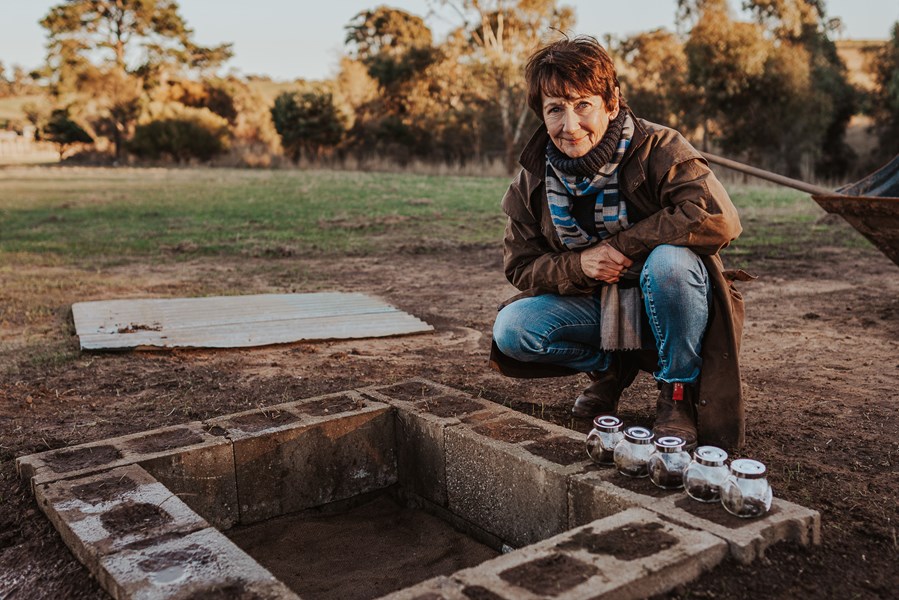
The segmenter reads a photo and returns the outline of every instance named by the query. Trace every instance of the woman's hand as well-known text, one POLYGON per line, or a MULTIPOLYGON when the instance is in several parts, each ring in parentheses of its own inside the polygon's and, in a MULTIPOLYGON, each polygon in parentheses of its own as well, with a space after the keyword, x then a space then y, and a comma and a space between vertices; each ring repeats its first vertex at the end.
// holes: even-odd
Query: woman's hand
POLYGON ((608 283, 617 283, 624 272, 632 265, 633 261, 607 243, 602 243, 582 251, 580 255, 580 264, 583 271, 589 277, 608 283))

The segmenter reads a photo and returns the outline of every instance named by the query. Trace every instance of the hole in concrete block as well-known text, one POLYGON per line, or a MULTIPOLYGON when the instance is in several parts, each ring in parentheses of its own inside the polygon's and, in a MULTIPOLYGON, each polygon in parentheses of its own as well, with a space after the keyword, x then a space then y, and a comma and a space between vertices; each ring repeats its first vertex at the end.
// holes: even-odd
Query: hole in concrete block
POLYGON ((299 420, 300 417, 292 413, 285 411, 267 411, 237 416, 227 420, 229 423, 244 432, 253 433, 267 429, 282 426, 299 420))
MULTIPOLYGON (((704 503, 699 502, 687 496, 675 501, 676 506, 695 516, 732 529, 737 529, 751 524, 755 519, 746 519, 735 516, 723 509, 720 502, 704 503)), ((773 506, 767 513, 768 516, 775 514, 779 511, 778 506, 773 506)))
POLYGON ((663 489, 653 484, 649 477, 638 478, 628 477, 616 472, 608 481, 616 486, 639 494, 656 498, 680 494, 685 494, 682 489, 679 490, 663 489))
POLYGON ((552 554, 499 573, 499 577, 510 584, 523 588, 535 594, 543 596, 554 596, 573 588, 586 581, 599 572, 597 567, 563 554, 552 554))
POLYGON ((445 394, 417 402, 413 405, 420 410, 424 411, 439 417, 460 417, 468 415, 484 408, 483 404, 466 397, 445 394))
POLYGON ((95 504, 112 500, 138 488, 137 483, 128 477, 118 476, 105 478, 88 484, 74 486, 71 491, 72 495, 80 500, 90 504, 95 504))
POLYGON ((445 394, 445 390, 432 385, 420 382, 410 381, 412 382, 406 382, 378 390, 378 392, 395 399, 407 401, 416 401, 428 398, 433 395, 445 394))
POLYGON ((521 419, 513 418, 488 422, 473 428, 475 432, 490 438, 511 443, 518 443, 524 441, 541 439, 548 436, 549 432, 540 427, 521 419))
POLYGON ((595 534, 591 528, 579 531, 568 540, 556 546, 563 550, 576 549, 583 549, 593 554, 606 554, 611 555, 620 560, 629 561, 650 556, 678 544, 677 538, 664 531, 661 523, 648 523, 639 525, 628 525, 605 532, 595 534))
POLYGON ((528 444, 524 447, 527 451, 557 464, 566 466, 572 464, 583 461, 586 455, 584 447, 584 442, 578 441, 571 438, 559 436, 528 444))
POLYGON ((208 550, 196 544, 190 544, 183 549, 159 552, 150 552, 147 557, 137 563, 139 568, 143 571, 149 573, 154 573, 163 572, 174 567, 178 567, 183 564, 190 563, 199 566, 211 564, 215 561, 214 555, 208 550))
POLYGON ((319 416, 332 415, 357 410, 364 407, 365 403, 356 397, 346 396, 308 402, 295 405, 298 412, 312 416, 319 416))
POLYGON ((187 428, 181 428, 150 435, 132 440, 127 443, 128 449, 138 452, 147 453, 153 453, 197 444, 203 441, 202 436, 198 433, 187 428))
POLYGON ((58 473, 65 473, 105 464, 121 458, 121 452, 112 445, 103 445, 67 450, 61 450, 45 458, 44 462, 54 471, 58 473))
POLYGON ((100 519, 105 528, 112 534, 125 535, 139 532, 163 525, 172 521, 172 517, 165 511, 155 504, 143 503, 125 502, 102 514, 100 519))

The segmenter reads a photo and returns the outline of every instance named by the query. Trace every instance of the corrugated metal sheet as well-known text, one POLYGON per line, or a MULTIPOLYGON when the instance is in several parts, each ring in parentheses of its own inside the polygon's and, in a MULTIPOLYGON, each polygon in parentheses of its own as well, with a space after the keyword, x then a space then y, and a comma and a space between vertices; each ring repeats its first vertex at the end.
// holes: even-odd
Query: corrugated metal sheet
POLYGON ((174 299, 130 299, 76 303, 72 306, 76 330, 82 350, 127 349, 142 347, 247 347, 319 339, 342 339, 390 336, 433 331, 430 325, 381 301, 361 293, 278 294, 174 299))

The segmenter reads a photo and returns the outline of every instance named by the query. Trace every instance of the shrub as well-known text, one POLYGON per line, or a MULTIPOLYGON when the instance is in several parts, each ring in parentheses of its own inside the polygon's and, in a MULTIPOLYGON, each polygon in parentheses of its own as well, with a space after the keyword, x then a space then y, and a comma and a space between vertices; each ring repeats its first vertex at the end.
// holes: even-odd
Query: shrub
POLYGON ((227 127, 211 122, 189 117, 174 117, 158 119, 138 126, 128 148, 137 156, 156 160, 168 156, 180 163, 188 162, 193 159, 207 161, 225 151, 228 147, 227 138, 228 134, 227 127))

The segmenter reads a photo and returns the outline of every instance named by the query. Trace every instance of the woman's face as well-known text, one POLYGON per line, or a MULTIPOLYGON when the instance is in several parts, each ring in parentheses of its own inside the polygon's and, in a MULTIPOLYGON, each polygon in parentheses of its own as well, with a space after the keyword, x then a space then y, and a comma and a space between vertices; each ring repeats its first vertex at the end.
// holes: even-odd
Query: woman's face
POLYGON ((599 143, 608 128, 609 122, 617 116, 618 112, 617 102, 612 112, 607 109, 601 96, 596 95, 573 98, 549 97, 544 95, 542 112, 544 120, 551 139, 558 149, 570 158, 578 158, 587 154, 599 143))

